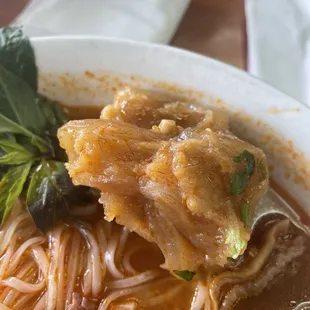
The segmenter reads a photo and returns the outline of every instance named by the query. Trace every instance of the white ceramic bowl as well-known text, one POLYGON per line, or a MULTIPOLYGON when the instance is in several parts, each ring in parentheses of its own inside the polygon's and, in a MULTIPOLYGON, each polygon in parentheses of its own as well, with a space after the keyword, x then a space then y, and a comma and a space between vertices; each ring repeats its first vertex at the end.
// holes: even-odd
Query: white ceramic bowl
POLYGON ((310 110, 306 107, 283 93, 239 70, 211 59, 196 54, 165 46, 146 44, 122 40, 82 37, 59 37, 57 38, 39 38, 33 40, 40 72, 40 89, 49 96, 62 102, 72 105, 103 105, 111 101, 115 90, 126 85, 163 91, 173 95, 178 95, 191 102, 195 101, 210 105, 214 107, 228 110, 232 116, 232 125, 235 132, 242 138, 246 138, 263 149, 267 154, 272 177, 304 208, 310 212, 310 145, 310 110))

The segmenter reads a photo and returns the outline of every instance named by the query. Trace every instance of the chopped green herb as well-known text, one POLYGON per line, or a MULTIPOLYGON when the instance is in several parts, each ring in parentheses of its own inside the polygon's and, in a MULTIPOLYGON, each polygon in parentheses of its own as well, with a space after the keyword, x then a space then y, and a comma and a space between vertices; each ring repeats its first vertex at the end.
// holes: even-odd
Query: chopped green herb
POLYGON ((250 218, 249 207, 249 203, 245 202, 240 205, 240 213, 242 222, 244 223, 247 228, 250 224, 250 218))
POLYGON ((242 193, 245 189, 247 187, 248 181, 248 176, 243 172, 237 172, 233 174, 232 178, 231 191, 233 195, 237 195, 242 193))
POLYGON ((247 245, 247 241, 241 238, 241 236, 240 229, 237 227, 231 227, 228 231, 225 243, 231 246, 231 252, 230 257, 234 259, 235 259, 244 252, 245 249, 247 245))
POLYGON ((250 176, 253 175, 255 168, 255 159, 254 155, 246 150, 241 154, 239 155, 234 158, 234 161, 238 163, 242 162, 243 158, 244 159, 246 160, 245 165, 245 171, 246 175, 250 176))
POLYGON ((234 162, 241 163, 245 158, 245 167, 244 171, 240 172, 235 172, 232 176, 231 191, 233 195, 237 195, 242 193, 246 188, 248 184, 249 178, 253 175, 255 168, 255 157, 251 153, 246 150, 239 155, 234 158, 234 162))
POLYGON ((177 270, 173 270, 174 273, 179 277, 188 282, 192 280, 196 273, 196 272, 191 271, 187 270, 183 270, 181 271, 177 270))

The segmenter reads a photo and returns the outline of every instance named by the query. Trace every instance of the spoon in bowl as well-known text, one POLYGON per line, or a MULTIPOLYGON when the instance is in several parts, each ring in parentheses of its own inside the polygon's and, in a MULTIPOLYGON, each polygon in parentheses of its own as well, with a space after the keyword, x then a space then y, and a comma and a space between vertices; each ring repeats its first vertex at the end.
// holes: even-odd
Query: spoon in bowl
POLYGON ((261 198, 255 209, 252 223, 251 227, 252 231, 256 225, 262 217, 273 214, 279 214, 283 215, 288 218, 291 222, 293 224, 307 234, 310 235, 310 227, 302 223, 301 217, 300 216, 277 192, 270 188, 266 194, 261 198))

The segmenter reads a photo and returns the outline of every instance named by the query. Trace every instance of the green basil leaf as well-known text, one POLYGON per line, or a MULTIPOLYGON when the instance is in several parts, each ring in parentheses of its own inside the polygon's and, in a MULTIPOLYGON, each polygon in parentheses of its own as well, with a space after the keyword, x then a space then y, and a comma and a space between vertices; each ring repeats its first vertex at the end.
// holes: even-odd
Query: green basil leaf
POLYGON ((19 144, 14 141, 7 139, 1 139, 0 137, 0 147, 5 153, 18 152, 28 152, 28 150, 23 147, 23 146, 19 144))
POLYGON ((62 161, 66 161, 67 157, 64 149, 60 147, 59 142, 57 136, 57 132, 60 127, 69 121, 69 120, 65 115, 61 108, 57 103, 49 101, 48 99, 40 95, 38 97, 38 101, 42 109, 42 117, 45 117, 46 121, 48 124, 47 130, 45 130, 45 137, 49 142, 52 147, 52 155, 55 160, 62 161))
POLYGON ((34 155, 21 145, 15 142, 8 139, 0 139, 0 165, 18 165, 26 163, 33 160, 34 159, 34 155))
POLYGON ((17 165, 21 164, 26 163, 33 160, 34 159, 34 155, 21 145, 15 142, 11 141, 7 139, 0 139, 0 148, 3 152, 0 153, 0 164, 9 165, 17 165))
POLYGON ((0 158, 0 164, 5 165, 18 165, 29 162, 29 161, 33 159, 33 157, 31 153, 29 156, 29 154, 17 152, 12 152, 10 153, 5 155, 1 157, 0 158))
POLYGON ((249 227, 250 225, 250 218, 249 207, 249 203, 245 202, 240 205, 240 213, 242 222, 244 223, 246 227, 249 227))
POLYGON ((59 145, 57 134, 58 128, 68 121, 60 106, 51 102, 43 96, 37 93, 37 81, 38 75, 33 48, 28 39, 23 34, 21 29, 16 27, 0 29, 0 179, 0 215, 5 219, 14 202, 22 192, 27 176, 36 159, 42 163, 34 170, 32 178, 26 185, 24 192, 28 193, 26 199, 29 212, 40 229, 46 231, 68 212, 69 206, 82 199, 87 188, 81 187, 74 187, 65 167, 64 163, 67 159, 65 152, 59 145))
POLYGON ((0 134, 6 134, 10 133, 23 135, 27 137, 31 143, 32 144, 38 148, 42 153, 46 153, 50 151, 50 147, 48 143, 42 138, 34 134, 30 131, 13 121, 1 114, 0 115, 0 134))
POLYGON ((247 187, 248 181, 248 176, 243 172, 237 172, 232 175, 231 191, 234 196, 235 195, 241 194, 245 189, 247 187))
POLYGON ((0 56, 1 64, 9 71, 13 73, 20 78, 27 82, 32 89, 36 91, 37 89, 37 69, 35 61, 35 56, 34 51, 30 43, 28 38, 22 32, 21 28, 17 27, 8 27, 0 29, 0 56))
POLYGON ((7 172, 2 178, 0 184, 0 209, 1 225, 2 225, 12 208, 18 198, 21 194, 28 175, 30 171, 32 164, 31 162, 27 163, 28 164, 21 165, 14 167, 7 172))
POLYGON ((70 210, 70 206, 81 201, 85 193, 86 187, 74 186, 63 163, 54 161, 47 161, 43 160, 40 165, 38 165, 33 173, 27 192, 27 204, 28 210, 38 228, 45 232, 46 232, 51 228, 61 219, 67 216, 70 210))
POLYGON ((57 132, 59 127, 60 127, 69 121, 59 104, 56 103, 51 101, 45 97, 39 94, 37 99, 42 111, 42 117, 45 117, 46 121, 48 124, 48 130, 50 135, 57 136, 57 132))
POLYGON ((1 114, 36 134, 42 134, 47 127, 48 123, 42 113, 41 107, 37 100, 37 96, 35 91, 23 80, 6 69, 0 64, 0 114, 1 114))
POLYGON ((174 273, 179 277, 188 282, 192 280, 196 273, 196 272, 191 271, 187 270, 183 270, 181 271, 177 270, 173 270, 174 273))

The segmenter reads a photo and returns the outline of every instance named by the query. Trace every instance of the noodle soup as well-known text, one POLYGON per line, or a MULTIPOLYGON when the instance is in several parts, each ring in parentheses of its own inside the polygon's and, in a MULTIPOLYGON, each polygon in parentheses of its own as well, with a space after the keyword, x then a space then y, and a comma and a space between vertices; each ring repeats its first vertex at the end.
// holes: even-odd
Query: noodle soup
POLYGON ((0 98, 0 211, 0 309, 108 309, 184 309, 195 310, 293 309, 300 303, 309 300, 309 283, 310 271, 307 263, 310 257, 309 237, 292 225, 289 220, 280 216, 264 217, 252 232, 253 213, 257 203, 270 186, 266 158, 263 151, 246 141, 241 140, 232 132, 228 114, 178 100, 126 88, 118 91, 114 99, 100 111, 92 108, 64 109, 37 92, 37 70, 34 53, 30 43, 18 28, 0 29, 0 98))

